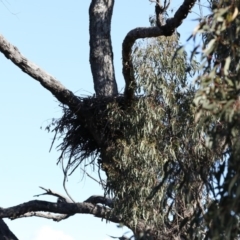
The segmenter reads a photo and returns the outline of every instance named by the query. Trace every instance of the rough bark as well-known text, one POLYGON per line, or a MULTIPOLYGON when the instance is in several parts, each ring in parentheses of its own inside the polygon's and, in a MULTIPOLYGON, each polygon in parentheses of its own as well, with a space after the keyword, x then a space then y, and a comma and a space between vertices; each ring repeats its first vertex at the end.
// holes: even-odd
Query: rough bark
POLYGON ((1 35, 0 36, 0 51, 4 54, 6 58, 10 60, 18 67, 24 72, 39 82, 42 86, 48 90, 63 104, 65 104, 74 110, 75 110, 76 106, 79 106, 80 102, 78 98, 69 90, 64 87, 61 83, 54 78, 54 77, 47 73, 38 66, 30 61, 25 57, 21 54, 17 47, 16 47, 10 43, 1 35))
MULTIPOLYGON (((133 222, 125 222, 120 216, 116 216, 111 213, 111 208, 113 205, 111 199, 108 199, 101 196, 91 196, 85 201, 80 203, 58 202, 56 203, 52 202, 35 200, 11 207, 7 208, 0 208, 0 218, 8 218, 13 220, 15 219, 27 217, 40 217, 50 219, 56 221, 60 221, 65 219, 76 214, 90 214, 98 218, 105 219, 114 223, 122 223, 131 229, 139 236, 147 232, 149 236, 155 236, 156 230, 149 227, 143 220, 139 220, 136 227, 133 222), (98 205, 103 204, 105 205, 98 205)), ((7 236, 7 238, 2 238, 5 240, 17 240, 17 238, 13 238, 9 229, 8 235, 4 235, 5 231, 5 227, 1 233, 1 220, 0 222, 0 240, 2 236, 7 236)), ((152 239, 157 239, 156 237, 152 239)))
POLYGON ((0 240, 18 240, 18 239, 11 231, 2 219, 0 219, 0 240))
MULTIPOLYGON (((136 82, 134 77, 134 73, 131 55, 132 51, 132 47, 136 40, 142 38, 146 38, 164 36, 170 36, 174 33, 175 29, 179 27, 184 19, 185 19, 197 0, 185 0, 176 12, 173 18, 167 19, 165 25, 160 25, 156 27, 142 28, 136 28, 130 31, 126 36, 123 42, 122 47, 122 53, 123 75, 126 83, 125 88, 125 95, 130 101, 134 96, 136 88, 136 82)), ((162 15, 162 12, 158 13, 162 15)), ((159 18, 159 16, 156 17, 159 18)))
MULTIPOLYGON (((0 218, 6 218, 15 219, 23 217, 34 216, 38 216, 37 214, 29 215, 24 215, 24 214, 33 212, 35 213, 39 211, 48 212, 58 214, 65 214, 71 216, 75 214, 90 214, 96 217, 100 218, 107 219, 112 222, 116 223, 120 223, 121 219, 117 216, 113 216, 109 213, 112 211, 108 208, 88 202, 79 203, 75 203, 59 202, 57 203, 45 201, 33 200, 13 207, 5 208, 0 208, 0 218)), ((55 220, 53 214, 51 218, 48 213, 48 218, 55 220)))
MULTIPOLYGON (((71 202, 67 197, 52 190, 41 187, 39 187, 45 191, 44 193, 36 195, 34 196, 50 195, 58 198, 57 202, 40 201, 38 200, 31 201, 15 206, 7 208, 0 208, 0 218, 8 218, 13 220, 15 219, 29 217, 40 217, 53 220, 58 222, 66 219, 76 214, 90 214, 96 217, 104 219, 116 223, 122 223, 135 231, 136 235, 140 235, 146 233, 154 235, 156 234, 156 230, 152 230, 143 220, 139 220, 136 226, 134 222, 126 222, 122 217, 113 215, 111 210, 114 208, 114 203, 112 199, 98 195, 94 195, 85 200, 84 202, 78 203, 71 202)), ((6 231, 8 230, 7 234, 9 238, 2 238, 5 240, 16 240, 12 237, 11 232, 6 225, 1 225, 1 223, 5 223, 0 221, 0 240, 1 240, 1 237, 6 236, 6 231), (1 226, 5 226, 4 227, 1 233, 1 226)))
POLYGON ((117 85, 115 78, 115 75, 113 61, 113 55, 112 48, 110 30, 111 32, 111 21, 114 3, 114 0, 92 0, 89 10, 90 22, 90 61, 93 78, 94 84, 94 88, 97 96, 113 96, 118 94, 117 85))

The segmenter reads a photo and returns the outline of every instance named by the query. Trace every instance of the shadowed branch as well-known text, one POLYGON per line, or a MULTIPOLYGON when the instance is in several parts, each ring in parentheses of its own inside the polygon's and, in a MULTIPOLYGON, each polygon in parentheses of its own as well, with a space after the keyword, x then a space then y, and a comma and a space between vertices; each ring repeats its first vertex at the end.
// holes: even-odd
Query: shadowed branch
MULTIPOLYGON (((123 42, 122 47, 122 52, 123 74, 126 83, 125 88, 125 97, 130 100, 134 97, 134 95, 136 88, 136 80, 135 82, 133 67, 131 54, 133 45, 137 39, 143 38, 147 38, 163 36, 170 36, 174 33, 175 29, 179 27, 184 19, 185 19, 197 0, 185 0, 176 12, 173 18, 167 19, 164 25, 157 24, 160 26, 153 27, 143 28, 145 27, 140 28, 136 28, 130 31, 126 36, 123 42)), ((158 14, 163 14, 163 12, 159 10, 158 14)), ((159 8, 158 2, 156 3, 157 9, 159 8)), ((158 20, 160 17, 158 15, 158 20)))

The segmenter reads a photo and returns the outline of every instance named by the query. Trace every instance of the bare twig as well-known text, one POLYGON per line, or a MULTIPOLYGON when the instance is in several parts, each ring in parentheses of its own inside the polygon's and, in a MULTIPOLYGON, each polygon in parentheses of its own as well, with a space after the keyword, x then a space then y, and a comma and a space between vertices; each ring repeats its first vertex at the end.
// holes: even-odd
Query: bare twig
POLYGON ((80 169, 90 178, 99 184, 103 187, 107 186, 106 185, 102 179, 102 181, 98 181, 97 179, 93 177, 88 173, 87 172, 87 171, 82 168, 80 169))
POLYGON ((70 203, 72 203, 74 202, 70 199, 58 193, 51 190, 52 189, 47 189, 42 187, 38 187, 44 190, 45 191, 47 192, 41 194, 35 195, 34 196, 34 197, 38 197, 44 195, 49 195, 54 196, 58 198, 58 201, 70 203))
MULTIPOLYGON (((67 173, 70 166, 69 163, 66 168, 64 168, 63 159, 62 161, 62 169, 64 174, 63 185, 65 191, 68 196, 72 201, 73 202, 75 202, 71 196, 68 192, 66 185, 67 177, 67 173)), ((72 158, 69 158, 69 162, 71 159, 72 158)))

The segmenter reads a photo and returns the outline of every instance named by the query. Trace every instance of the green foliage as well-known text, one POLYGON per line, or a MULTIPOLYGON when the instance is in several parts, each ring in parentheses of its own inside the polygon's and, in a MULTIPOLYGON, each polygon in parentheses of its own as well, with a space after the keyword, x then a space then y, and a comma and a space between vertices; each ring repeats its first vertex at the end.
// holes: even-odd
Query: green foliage
POLYGON ((142 221, 151 229, 162 235, 158 239, 239 239, 240 197, 240 143, 239 139, 240 81, 240 33, 239 1, 225 1, 212 2, 212 13, 203 20, 192 36, 194 40, 198 33, 202 35, 204 41, 203 45, 202 66, 196 64, 195 57, 198 47, 194 47, 188 63, 186 53, 180 44, 177 33, 168 38, 162 37, 136 43, 132 53, 137 89, 135 99, 130 103, 122 96, 111 98, 88 98, 83 99, 80 113, 74 113, 66 109, 63 118, 56 122, 56 131, 63 135, 63 141, 60 147, 64 154, 69 154, 69 159, 66 170, 77 167, 89 156, 97 157, 99 161, 91 161, 92 164, 97 164, 107 175, 105 190, 106 195, 110 195, 115 199, 113 213, 121 216, 124 224, 132 228, 142 221), (196 86, 191 86, 187 79, 195 74, 197 68, 201 73, 196 82, 196 86), (85 119, 80 115, 84 112, 85 119))
MULTIPOLYGON (((114 213, 122 216, 125 221, 137 224, 140 219, 146 221, 151 228, 155 227, 161 233, 162 239, 169 239, 169 233, 173 236, 188 235, 186 231, 200 201, 207 196, 204 193, 204 182, 207 178, 209 169, 216 155, 211 152, 203 143, 201 132, 195 132, 195 127, 192 103, 195 91, 188 83, 186 68, 191 67, 193 75, 197 64, 193 61, 190 67, 187 61, 186 52, 182 51, 175 55, 175 50, 179 49, 178 36, 174 34, 171 38, 162 37, 137 43, 133 51, 133 61, 138 87, 138 94, 135 100, 123 109, 116 101, 108 106, 108 125, 119 131, 118 138, 108 146, 106 153, 109 163, 103 162, 103 168, 107 175, 107 194, 112 193, 115 198, 115 204, 114 213), (178 231, 173 230, 180 227, 178 231)), ((200 215, 196 217, 199 221, 200 215)))
POLYGON ((214 151, 221 152, 221 156, 222 161, 211 170, 210 175, 215 181, 209 182, 214 199, 205 215, 206 224, 208 228, 207 239, 239 239, 240 235, 239 221, 240 213, 239 203, 240 199, 240 153, 239 134, 240 100, 239 96, 240 90, 240 67, 239 63, 240 57, 240 18, 239 13, 240 5, 240 1, 227 0, 223 1, 212 1, 212 13, 202 21, 195 33, 200 33, 204 35, 203 60, 203 74, 198 78, 199 88, 195 96, 194 101, 197 107, 196 119, 198 122, 198 129, 203 129, 205 136, 207 146, 214 151))
POLYGON ((203 222, 203 214, 211 202, 208 189, 209 175, 212 164, 221 156, 218 151, 211 151, 205 142, 205 132, 200 128, 196 129, 196 124, 194 120, 194 108, 192 104, 196 90, 188 82, 188 74, 193 75, 198 66, 193 57, 190 64, 187 60, 187 54, 179 44, 178 34, 167 38, 163 37, 136 43, 132 52, 137 87, 136 98, 130 103, 122 96, 111 98, 81 98, 82 104, 79 112, 73 112, 68 109, 64 109, 64 116, 59 120, 53 122, 55 129, 63 139, 59 147, 62 152, 59 160, 64 161, 63 156, 69 156, 64 172, 66 178, 69 171, 74 171, 79 165, 86 162, 89 156, 98 161, 89 161, 106 172, 107 178, 104 194, 113 196, 114 202, 113 214, 121 215, 124 224, 128 226, 133 230, 136 225, 143 222, 162 239, 178 237, 202 239, 206 230, 205 225, 197 223, 203 222))

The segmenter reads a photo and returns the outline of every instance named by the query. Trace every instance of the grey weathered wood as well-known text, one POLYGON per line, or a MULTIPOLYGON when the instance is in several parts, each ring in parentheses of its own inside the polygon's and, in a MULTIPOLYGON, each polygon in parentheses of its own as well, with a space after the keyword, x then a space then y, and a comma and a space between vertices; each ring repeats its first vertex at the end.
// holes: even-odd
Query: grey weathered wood
POLYGON ((0 51, 4 54, 6 58, 10 60, 18 67, 24 72, 36 80, 45 88, 51 92, 60 102, 69 106, 70 107, 76 106, 76 105, 80 104, 80 102, 78 98, 69 90, 64 87, 59 81, 32 62, 22 55, 18 49, 18 48, 13 45, 4 38, 4 36, 0 35, 0 51))
POLYGON ((117 88, 117 84, 115 79, 115 75, 113 61, 113 55, 111 39, 110 30, 111 32, 111 21, 114 3, 114 0, 92 0, 89 10, 90 24, 90 61, 94 84, 94 88, 97 96, 110 96, 117 95, 118 91, 117 88))

